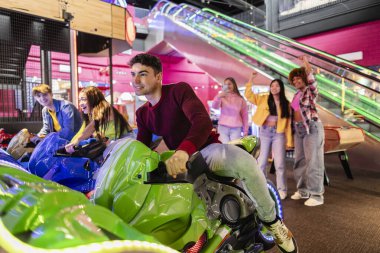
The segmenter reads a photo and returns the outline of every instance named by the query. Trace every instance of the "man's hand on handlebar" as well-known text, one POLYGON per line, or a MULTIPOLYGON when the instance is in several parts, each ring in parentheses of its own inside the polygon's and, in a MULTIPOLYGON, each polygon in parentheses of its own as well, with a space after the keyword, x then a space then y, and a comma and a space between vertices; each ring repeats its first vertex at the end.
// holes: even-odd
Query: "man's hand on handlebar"
POLYGON ((165 163, 168 174, 174 178, 176 178, 178 174, 184 173, 187 172, 186 163, 188 161, 189 157, 188 153, 184 151, 180 150, 177 150, 165 163))

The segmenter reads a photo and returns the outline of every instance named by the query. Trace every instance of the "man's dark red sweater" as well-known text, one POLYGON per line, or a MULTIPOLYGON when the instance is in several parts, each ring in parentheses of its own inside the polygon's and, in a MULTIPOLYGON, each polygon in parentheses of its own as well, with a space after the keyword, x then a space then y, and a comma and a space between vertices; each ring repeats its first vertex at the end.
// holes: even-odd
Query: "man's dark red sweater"
POLYGON ((181 150, 185 151, 190 155, 206 146, 210 144, 219 142, 217 134, 212 131, 212 122, 204 106, 194 92, 189 84, 181 82, 176 84, 166 85, 162 86, 162 94, 158 103, 153 106, 147 102, 136 111, 138 132, 137 139, 138 140, 149 146, 152 139, 152 134, 162 136, 169 149, 174 150, 181 150))

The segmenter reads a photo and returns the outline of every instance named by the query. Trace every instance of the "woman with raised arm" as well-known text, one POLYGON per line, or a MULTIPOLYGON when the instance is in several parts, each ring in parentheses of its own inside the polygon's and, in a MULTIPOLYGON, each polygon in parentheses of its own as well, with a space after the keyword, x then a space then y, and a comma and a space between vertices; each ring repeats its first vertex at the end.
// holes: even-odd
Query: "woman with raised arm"
POLYGON ((295 150, 294 175, 297 185, 297 191, 290 197, 295 200, 308 199, 303 203, 307 206, 318 206, 324 203, 324 162, 324 130, 323 125, 319 117, 316 106, 316 99, 318 94, 317 83, 313 74, 313 70, 306 56, 302 56, 298 58, 303 62, 303 67, 293 69, 289 75, 289 81, 297 90, 292 101, 291 106, 293 110, 293 123, 295 132, 294 136, 295 150))
POLYGON ((273 154, 276 171, 276 183, 281 199, 285 199, 287 196, 287 181, 285 159, 286 147, 292 147, 293 143, 291 127, 290 104, 285 95, 285 90, 283 82, 279 79, 272 80, 270 84, 270 92, 268 93, 257 94, 252 91, 254 80, 257 75, 255 70, 251 75, 249 80, 246 85, 245 96, 249 102, 257 106, 256 112, 253 117, 253 122, 260 127, 260 140, 261 144, 260 155, 258 159, 259 165, 264 174, 267 175, 266 170, 271 149, 273 154))
POLYGON ((220 116, 218 122, 218 133, 220 134, 219 139, 222 143, 227 143, 232 140, 240 138, 243 131, 243 136, 246 136, 248 132, 248 111, 246 102, 239 92, 235 79, 231 77, 229 77, 224 80, 223 90, 217 95, 215 97, 212 104, 212 108, 216 109, 220 109, 220 116))
POLYGON ((118 139, 126 136, 132 133, 132 129, 122 115, 113 107, 107 102, 102 92, 96 87, 91 86, 83 89, 79 95, 79 105, 81 109, 84 122, 84 124, 76 136, 72 139, 70 143, 65 146, 66 151, 69 153, 74 153, 74 147, 81 141, 92 137, 94 133, 98 139, 108 139, 109 141, 118 139))

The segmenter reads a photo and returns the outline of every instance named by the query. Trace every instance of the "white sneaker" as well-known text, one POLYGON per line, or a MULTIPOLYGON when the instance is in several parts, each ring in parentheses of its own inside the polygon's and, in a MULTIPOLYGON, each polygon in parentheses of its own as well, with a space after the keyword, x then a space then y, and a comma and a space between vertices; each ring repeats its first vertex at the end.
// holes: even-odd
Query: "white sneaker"
POLYGON ((284 200, 287 196, 287 192, 283 191, 279 191, 279 195, 281 200, 284 200))
POLYGON ((312 197, 311 197, 303 203, 305 204, 304 205, 311 207, 318 206, 324 204, 323 198, 317 199, 316 199, 312 197))
POLYGON ((266 226, 269 231, 271 232, 274 237, 276 243, 281 252, 286 253, 297 253, 298 251, 297 244, 291 232, 285 225, 281 220, 277 220, 275 223, 269 226, 266 226))
POLYGON ((309 194, 308 193, 304 193, 297 191, 291 196, 291 199, 296 200, 304 199, 308 199, 309 198, 309 194))

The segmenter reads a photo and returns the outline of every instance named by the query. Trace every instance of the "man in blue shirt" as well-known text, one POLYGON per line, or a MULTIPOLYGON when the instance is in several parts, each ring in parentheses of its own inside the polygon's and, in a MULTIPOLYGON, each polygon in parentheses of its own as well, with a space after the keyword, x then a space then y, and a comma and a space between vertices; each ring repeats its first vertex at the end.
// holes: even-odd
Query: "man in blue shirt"
POLYGON ((65 100, 59 100, 53 99, 53 95, 50 87, 44 83, 33 88, 33 95, 36 100, 44 107, 42 110, 43 123, 43 127, 36 136, 31 139, 31 143, 32 142, 36 144, 43 138, 48 134, 52 132, 58 132, 60 137, 70 141, 74 135, 78 132, 81 126, 82 122, 81 118, 80 113, 76 107, 70 102, 65 100))

